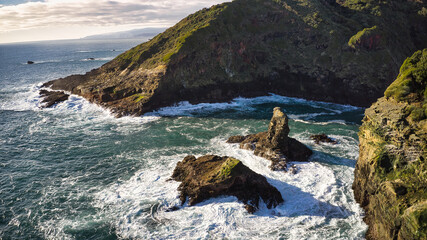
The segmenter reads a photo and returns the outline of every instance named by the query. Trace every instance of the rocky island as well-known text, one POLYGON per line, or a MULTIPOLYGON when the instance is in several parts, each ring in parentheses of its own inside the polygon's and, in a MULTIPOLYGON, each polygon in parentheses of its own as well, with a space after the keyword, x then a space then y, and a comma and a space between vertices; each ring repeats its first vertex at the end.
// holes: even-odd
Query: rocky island
POLYGON ((376 1, 354 0, 339 1, 329 0, 310 1, 306 0, 236 0, 196 12, 147 42, 133 48, 100 67, 82 75, 74 75, 45 83, 44 87, 71 92, 110 109, 118 115, 139 115, 181 101, 189 101, 193 103, 227 101, 239 96, 248 97, 274 93, 286 96, 364 106, 368 106, 378 98, 398 73, 400 64, 409 55, 427 45, 426 7, 423 1, 376 1))
POLYGON ((279 191, 268 183, 265 177, 252 171, 240 161, 234 158, 228 157, 221 157, 212 155, 208 155, 197 158, 193 156, 188 156, 178 163, 173 173, 172 177, 174 180, 182 182, 179 187, 181 203, 185 203, 187 198, 190 206, 201 202, 210 198, 217 197, 224 195, 234 196, 244 203, 247 211, 251 213, 255 212, 258 208, 261 198, 268 208, 275 207, 284 201, 279 191))
POLYGON ((240 143, 240 148, 244 149, 253 150, 255 155, 260 156, 272 161, 270 168, 273 170, 282 170, 287 171, 287 161, 308 161, 308 158, 312 155, 312 151, 306 146, 295 139, 288 137, 289 131, 290 131, 288 123, 289 119, 286 114, 282 112, 280 108, 276 107, 274 110, 267 132, 262 132, 245 136, 232 136, 228 139, 227 143, 240 143))
POLYGON ((364 221, 370 226, 366 235, 366 239, 427 239, 427 168, 426 164, 427 154, 427 49, 416 52, 413 56, 405 60, 396 79, 385 92, 385 96, 380 99, 366 110, 362 125, 359 132, 360 146, 360 156, 357 162, 353 186, 355 198, 365 210, 366 214, 364 221))

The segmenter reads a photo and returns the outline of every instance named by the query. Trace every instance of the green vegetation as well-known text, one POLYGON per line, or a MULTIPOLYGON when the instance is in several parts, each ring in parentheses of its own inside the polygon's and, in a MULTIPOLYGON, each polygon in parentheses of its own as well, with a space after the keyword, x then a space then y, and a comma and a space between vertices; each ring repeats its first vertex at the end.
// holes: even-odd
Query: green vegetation
POLYGON ((376 40, 375 38, 376 36, 380 36, 380 32, 377 26, 374 26, 370 28, 365 28, 357 33, 356 35, 352 36, 348 42, 348 46, 349 46, 355 49, 360 47, 373 48, 375 43, 375 41, 381 41, 381 39, 376 40))
POLYGON ((143 94, 139 93, 136 94, 132 95, 131 97, 135 103, 137 103, 144 99, 145 98, 147 97, 143 94))
POLYGON ((421 98, 426 99, 427 95, 427 48, 416 52, 412 57, 406 59, 400 69, 400 72, 395 82, 394 82, 387 88, 384 95, 388 98, 392 97, 398 101, 403 101, 410 102, 413 97, 409 96, 412 93, 416 94, 417 100, 421 98))
POLYGON ((343 6, 353 10, 360 11, 368 10, 371 14, 378 16, 381 16, 380 6, 382 3, 386 3, 385 1, 371 0, 343 0, 339 1, 343 6))
POLYGON ((308 15, 303 18, 304 22, 311 26, 315 28, 318 28, 319 25, 323 20, 320 16, 318 12, 314 12, 314 13, 308 15))
POLYGON ((198 30, 209 26, 209 22, 215 19, 217 15, 227 7, 227 4, 220 4, 212 7, 208 9, 204 9, 186 17, 173 27, 158 35, 148 42, 141 44, 118 56, 114 61, 118 62, 122 69, 125 68, 131 68, 131 69, 140 65, 144 66, 148 68, 152 67, 159 63, 168 63, 181 48, 186 41, 198 30))
POLYGON ((418 11, 418 14, 425 17, 427 16, 427 8, 423 7, 422 8, 422 9, 418 11))
POLYGON ((426 203, 422 205, 421 205, 415 209, 405 216, 410 224, 409 224, 411 228, 410 231, 414 233, 415 233, 414 239, 427 239, 427 205, 426 203))
POLYGON ((237 159, 229 157, 223 164, 222 164, 220 168, 217 172, 215 176, 215 179, 224 179, 230 176, 231 176, 233 169, 240 163, 242 162, 237 159))
POLYGON ((393 98, 398 101, 402 102, 406 102, 413 105, 411 107, 406 109, 407 114, 410 115, 411 119, 415 121, 420 121, 426 118, 427 112, 427 49, 426 49, 415 52, 411 57, 406 59, 400 69, 400 72, 396 80, 386 89, 385 94, 386 98, 393 98))

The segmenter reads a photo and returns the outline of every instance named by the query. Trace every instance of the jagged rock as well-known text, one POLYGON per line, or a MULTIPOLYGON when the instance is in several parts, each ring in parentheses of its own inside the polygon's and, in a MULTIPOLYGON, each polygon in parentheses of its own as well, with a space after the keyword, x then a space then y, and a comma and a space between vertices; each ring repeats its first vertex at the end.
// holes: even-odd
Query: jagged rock
POLYGON ((126 114, 138 115, 182 101, 188 101, 192 103, 228 101, 238 96, 251 97, 273 93, 286 96, 348 104, 367 107, 380 97, 399 70, 399 63, 416 49, 427 47, 427 29, 424 1, 370 1, 354 0, 350 1, 266 0, 235 0, 196 12, 147 42, 133 48, 100 67, 83 75, 75 75, 46 83, 51 89, 68 91, 108 108, 120 115, 126 114))
POLYGON ((400 74, 385 92, 385 97, 381 98, 365 111, 365 116, 359 133, 360 147, 360 154, 356 165, 353 186, 355 199, 365 210, 364 221, 370 226, 365 237, 369 240, 373 239, 398 240, 416 240, 427 239, 427 103, 427 49, 415 53, 403 63, 400 74))
POLYGON ((55 104, 68 100, 69 97, 70 96, 62 91, 50 91, 42 89, 39 92, 42 98, 43 98, 42 103, 47 103, 41 106, 44 108, 48 108, 54 105, 55 104))
POLYGON ((328 143, 332 144, 336 144, 339 143, 335 140, 327 136, 326 134, 322 133, 323 134, 318 134, 312 135, 311 134, 310 139, 314 140, 316 144, 320 144, 320 142, 328 143))
POLYGON ((283 199, 279 191, 268 183, 265 177, 254 172, 247 167, 239 160, 229 157, 221 157, 212 155, 208 155, 197 158, 193 156, 187 156, 180 162, 178 162, 172 176, 174 180, 181 182, 178 188, 180 192, 180 199, 184 204, 188 196, 188 204, 193 205, 201 202, 207 199, 224 195, 235 196, 246 205, 245 207, 248 212, 253 213, 258 209, 260 198, 264 201, 269 209, 283 202, 283 199))
POLYGON ((275 171, 287 170, 287 161, 308 161, 308 158, 311 156, 312 152, 309 148, 295 139, 288 137, 289 132, 288 119, 287 115, 281 111, 279 107, 274 108, 274 109, 272 118, 267 132, 262 132, 245 136, 233 136, 229 138, 227 142, 232 143, 240 143, 240 148, 249 150, 253 150, 255 155, 263 157, 272 161, 270 168, 275 171))

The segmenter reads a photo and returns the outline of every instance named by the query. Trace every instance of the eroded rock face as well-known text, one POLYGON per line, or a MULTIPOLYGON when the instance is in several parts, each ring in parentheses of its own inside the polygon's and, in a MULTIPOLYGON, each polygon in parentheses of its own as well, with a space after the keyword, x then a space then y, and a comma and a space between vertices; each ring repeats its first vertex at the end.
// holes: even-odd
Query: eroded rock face
POLYGON ((262 199, 266 204, 268 208, 273 208, 284 201, 279 191, 268 183, 265 177, 254 172, 247 167, 239 160, 229 157, 224 157, 208 155, 197 158, 193 156, 188 156, 178 163, 173 173, 172 178, 181 183, 178 189, 180 192, 180 199, 184 204, 188 196, 188 205, 194 205, 210 198, 226 195, 236 197, 246 205, 245 207, 249 212, 253 212, 257 210, 259 205, 259 200, 262 199))
POLYGON ((427 116, 427 48, 422 51, 419 51, 405 61, 401 68, 401 72, 396 80, 387 90, 384 97, 380 99, 365 111, 365 116, 359 133, 360 147, 360 154, 356 165, 353 186, 355 198, 364 209, 366 214, 364 220, 370 226, 365 238, 370 239, 400 240, 427 239, 427 116))
POLYGON ((46 104, 42 105, 43 108, 48 108, 54 105, 55 104, 68 100, 69 97, 70 96, 62 91, 50 91, 42 89, 39 93, 43 99, 42 102, 46 104))
POLYGON ((228 139, 227 143, 240 143, 240 148, 244 149, 253 150, 255 155, 263 157, 272 161, 270 168, 273 170, 287 170, 287 161, 308 161, 308 158, 311 156, 312 152, 309 148, 295 139, 288 137, 289 133, 288 118, 286 114, 282 112, 280 108, 276 107, 274 109, 272 118, 267 132, 262 132, 245 136, 233 136, 228 139))

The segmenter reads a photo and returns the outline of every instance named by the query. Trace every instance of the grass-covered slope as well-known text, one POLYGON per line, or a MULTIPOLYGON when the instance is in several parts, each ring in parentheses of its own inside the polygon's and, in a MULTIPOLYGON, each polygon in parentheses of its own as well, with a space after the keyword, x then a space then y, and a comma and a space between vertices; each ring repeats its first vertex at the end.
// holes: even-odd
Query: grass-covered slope
POLYGON ((360 143, 360 156, 356 165, 355 178, 353 186, 356 199, 366 211, 365 221, 369 224, 367 239, 427 239, 427 168, 426 164, 427 152, 427 121, 426 116, 427 94, 427 49, 415 53, 412 57, 406 59, 401 68, 397 78, 385 92, 385 97, 381 98, 366 111, 362 126, 359 133, 360 143))
POLYGON ((81 76, 73 76, 49 83, 53 88, 69 90, 114 110, 119 113, 139 114, 183 100, 192 102, 213 101, 226 101, 238 96, 255 96, 271 92, 284 95, 363 106, 368 106, 379 97, 398 73, 400 64, 406 57, 417 49, 427 47, 427 34, 426 17, 423 11, 425 4, 420 1, 321 0, 317 1, 301 0, 236 0, 231 2, 204 9, 185 18, 174 26, 150 40, 122 54, 100 68, 81 76))

